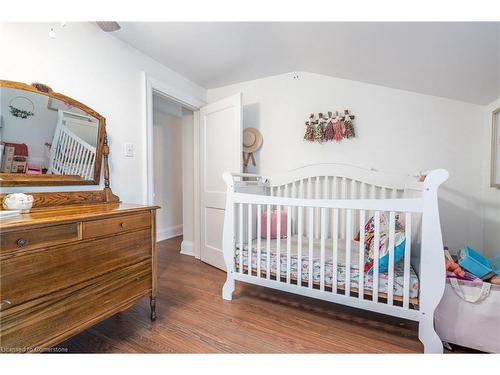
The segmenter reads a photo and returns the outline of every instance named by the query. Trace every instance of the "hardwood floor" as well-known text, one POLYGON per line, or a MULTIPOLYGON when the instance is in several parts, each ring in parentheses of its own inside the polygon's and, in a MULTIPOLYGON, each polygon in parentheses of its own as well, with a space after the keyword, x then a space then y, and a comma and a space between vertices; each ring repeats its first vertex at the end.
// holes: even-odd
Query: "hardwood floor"
POLYGON ((151 322, 149 318, 149 299, 144 299, 129 310, 118 314, 57 346, 71 353, 231 353, 407 353, 423 352, 423 348, 417 337, 417 323, 376 314, 250 285, 237 283, 232 302, 221 299, 221 288, 225 279, 225 273, 189 256, 179 254, 181 237, 158 243, 158 276, 157 321, 151 322))

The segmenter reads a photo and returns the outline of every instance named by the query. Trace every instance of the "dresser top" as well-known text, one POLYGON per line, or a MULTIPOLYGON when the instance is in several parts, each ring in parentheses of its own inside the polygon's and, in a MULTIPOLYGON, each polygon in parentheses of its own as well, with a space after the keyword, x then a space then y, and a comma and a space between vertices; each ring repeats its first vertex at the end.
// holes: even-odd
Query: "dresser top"
POLYGON ((160 208, 159 206, 148 206, 120 203, 106 203, 102 204, 76 205, 56 207, 34 210, 30 213, 26 214, 21 214, 17 216, 0 219, 0 229, 3 230, 28 226, 48 225, 69 222, 91 220, 97 218, 137 212, 142 212, 146 210, 152 210, 160 208))

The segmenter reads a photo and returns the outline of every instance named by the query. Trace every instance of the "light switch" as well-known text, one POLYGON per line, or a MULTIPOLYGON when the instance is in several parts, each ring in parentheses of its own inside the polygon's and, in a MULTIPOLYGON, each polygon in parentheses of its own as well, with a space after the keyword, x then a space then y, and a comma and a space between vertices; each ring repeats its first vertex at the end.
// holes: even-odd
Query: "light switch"
POLYGON ((126 157, 134 157, 134 144, 132 143, 125 143, 124 152, 126 157))

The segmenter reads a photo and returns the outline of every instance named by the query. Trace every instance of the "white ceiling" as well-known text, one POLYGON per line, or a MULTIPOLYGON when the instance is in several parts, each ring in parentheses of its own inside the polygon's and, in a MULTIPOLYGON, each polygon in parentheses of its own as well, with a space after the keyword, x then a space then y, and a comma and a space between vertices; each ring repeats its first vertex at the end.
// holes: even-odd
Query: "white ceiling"
POLYGON ((293 71, 305 71, 439 96, 480 104, 488 104, 500 97, 500 23, 261 23, 147 23, 121 22, 122 29, 112 34, 203 87, 211 88, 293 71))

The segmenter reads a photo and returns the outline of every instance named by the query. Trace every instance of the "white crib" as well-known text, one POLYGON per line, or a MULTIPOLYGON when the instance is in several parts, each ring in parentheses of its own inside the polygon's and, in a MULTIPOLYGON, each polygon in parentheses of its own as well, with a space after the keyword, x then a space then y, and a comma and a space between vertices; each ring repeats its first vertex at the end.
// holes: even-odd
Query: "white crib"
POLYGON ((268 177, 258 175, 224 173, 223 177, 227 185, 226 206, 223 239, 223 253, 227 271, 227 278, 222 293, 224 299, 231 300, 236 280, 407 319, 419 321, 419 338, 424 345, 425 352, 442 353, 442 344, 434 329, 434 312, 443 294, 445 285, 445 270, 437 194, 438 187, 448 178, 448 171, 440 169, 428 172, 424 182, 418 182, 417 177, 396 175, 341 164, 316 164, 294 170, 284 175, 268 177), (388 266, 386 271, 379 272, 379 246, 374 246, 372 274, 365 273, 365 241, 352 242, 353 237, 359 232, 360 238, 364 240, 366 218, 374 217, 374 243, 378 245, 380 238, 380 215, 388 218, 388 266), (395 217, 404 217, 404 258, 396 264, 394 260, 395 242, 395 217), (276 217, 276 239, 271 239, 271 216, 274 209, 279 213, 276 217), (286 233, 281 233, 283 209, 286 213, 286 233), (267 231, 267 238, 261 238, 262 228, 267 231), (264 211, 267 218, 263 228, 262 215, 264 211))
POLYGON ((58 110, 58 120, 50 151, 48 174, 71 175, 77 175, 81 177, 85 180, 89 180, 93 179, 96 154, 96 148, 71 131, 69 125, 76 125, 95 128, 95 133, 97 137, 97 122, 91 117, 66 111, 58 110))

